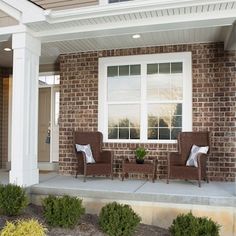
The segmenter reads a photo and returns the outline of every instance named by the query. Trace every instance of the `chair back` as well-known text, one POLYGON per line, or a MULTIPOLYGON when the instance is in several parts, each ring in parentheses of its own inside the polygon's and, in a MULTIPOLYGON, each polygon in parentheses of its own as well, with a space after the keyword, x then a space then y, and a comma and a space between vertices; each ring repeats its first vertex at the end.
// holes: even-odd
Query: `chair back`
POLYGON ((192 147, 194 144, 198 146, 209 146, 208 154, 210 151, 210 147, 209 132, 205 131, 207 132, 180 132, 178 136, 178 146, 179 152, 183 161, 187 161, 188 158, 192 147))
POLYGON ((102 148, 102 144, 103 136, 101 132, 83 132, 75 131, 74 134, 74 145, 76 144, 87 145, 85 144, 90 144, 93 155, 94 158, 96 162, 99 162, 100 160, 100 155, 102 148))

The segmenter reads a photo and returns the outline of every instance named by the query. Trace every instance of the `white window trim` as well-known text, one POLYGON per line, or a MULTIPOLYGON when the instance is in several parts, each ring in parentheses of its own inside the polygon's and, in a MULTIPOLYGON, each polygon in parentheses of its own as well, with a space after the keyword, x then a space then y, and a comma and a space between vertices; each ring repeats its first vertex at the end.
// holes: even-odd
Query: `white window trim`
MULTIPOLYGON (((103 133, 104 139, 105 142, 114 143, 176 143, 176 140, 147 140, 147 131, 142 128, 143 127, 141 124, 140 136, 140 140, 130 140, 124 139, 120 140, 108 139, 108 109, 106 100, 107 98, 107 67, 110 66, 125 65, 138 64, 142 64, 170 62, 183 62, 183 105, 182 109, 183 113, 182 118, 182 131, 192 131, 192 56, 191 52, 180 52, 176 53, 164 53, 160 54, 138 55, 132 56, 110 57, 99 58, 99 78, 98 93, 98 130, 103 133)), ((141 119, 140 123, 147 122, 145 109, 147 109, 146 106, 141 106, 141 119)), ((145 68, 141 65, 141 84, 144 80, 143 77, 146 72, 145 68)), ((146 92, 145 87, 140 87, 142 88, 141 93, 146 92)), ((145 127, 147 127, 146 123, 145 127)))

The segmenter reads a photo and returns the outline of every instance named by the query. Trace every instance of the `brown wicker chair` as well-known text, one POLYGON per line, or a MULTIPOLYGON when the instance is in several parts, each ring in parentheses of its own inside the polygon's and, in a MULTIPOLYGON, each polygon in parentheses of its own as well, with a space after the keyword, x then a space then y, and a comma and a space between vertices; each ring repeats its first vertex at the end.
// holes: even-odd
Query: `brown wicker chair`
POLYGON ((113 160, 113 154, 111 151, 107 150, 102 151, 102 143, 103 137, 102 133, 98 132, 76 132, 78 131, 74 132, 74 147, 76 145, 75 144, 79 144, 83 145, 90 144, 94 159, 95 159, 96 163, 91 164, 87 164, 85 154, 82 152, 77 152, 75 147, 75 153, 77 157, 78 163, 77 161, 76 177, 77 179, 78 174, 83 174, 84 176, 84 183, 86 180, 86 176, 91 175, 93 176, 98 175, 111 176, 111 179, 113 179, 113 170, 112 166, 113 160))
POLYGON ((210 147, 209 132, 181 132, 178 136, 178 152, 174 152, 168 153, 168 169, 167 184, 169 183, 169 179, 183 179, 198 180, 199 187, 201 187, 201 180, 206 180, 208 184, 208 179, 206 169, 207 161, 207 157, 210 151, 210 147), (197 157, 198 167, 186 166, 186 163, 188 159, 191 149, 194 144, 198 146, 209 146, 208 154, 199 153, 197 157))

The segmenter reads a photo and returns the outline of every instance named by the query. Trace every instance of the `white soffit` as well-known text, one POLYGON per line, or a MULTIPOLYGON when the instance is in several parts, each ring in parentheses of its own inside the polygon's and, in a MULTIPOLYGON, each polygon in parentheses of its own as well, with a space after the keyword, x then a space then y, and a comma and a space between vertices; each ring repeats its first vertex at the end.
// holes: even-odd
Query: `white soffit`
POLYGON ((131 34, 125 35, 105 37, 90 38, 64 41, 60 41, 47 43, 42 43, 42 50, 41 63, 46 64, 50 63, 56 59, 58 55, 63 54, 70 53, 91 51, 115 49, 133 48, 151 46, 163 45, 184 44, 207 42, 222 42, 225 40, 225 36, 228 29, 228 27, 213 27, 211 28, 188 29, 172 31, 158 32, 153 32, 141 34, 141 38, 137 39, 133 39, 131 34))
MULTIPOLYGON (((43 42, 50 42, 93 37, 100 36, 105 36, 120 35, 129 33, 162 31, 182 29, 201 28, 208 27, 227 26, 232 25, 236 18, 236 1, 200 1, 186 1, 189 2, 196 2, 195 4, 191 4, 184 6, 184 2, 179 2, 180 7, 172 7, 177 4, 170 4, 161 9, 160 8, 160 3, 155 5, 152 4, 152 9, 150 5, 144 6, 135 10, 126 8, 124 8, 122 12, 118 7, 118 10, 105 11, 106 7, 103 7, 103 11, 98 10, 102 7, 97 6, 84 9, 78 10, 49 11, 48 16, 46 16, 48 22, 45 21, 32 23, 27 24, 30 29, 35 32, 35 36, 40 37, 43 42), (97 12, 92 13, 91 15, 92 9, 97 9, 97 12), (64 18, 67 12, 68 17, 64 18), (70 15, 70 21, 68 20, 70 15)), ((110 8, 108 9, 115 9, 115 7, 110 8)))

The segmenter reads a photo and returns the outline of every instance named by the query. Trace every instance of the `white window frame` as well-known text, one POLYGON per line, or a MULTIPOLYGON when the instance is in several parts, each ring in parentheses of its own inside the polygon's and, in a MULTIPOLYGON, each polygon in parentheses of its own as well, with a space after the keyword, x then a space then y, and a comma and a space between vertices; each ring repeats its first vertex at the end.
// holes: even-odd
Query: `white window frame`
POLYGON ((146 84, 145 80, 147 76, 146 64, 158 63, 183 62, 183 79, 182 122, 182 131, 192 131, 192 56, 191 52, 179 52, 177 53, 164 53, 160 54, 138 55, 132 56, 110 57, 99 58, 99 69, 98 102, 98 130, 103 133, 104 139, 105 142, 116 143, 176 143, 176 140, 148 140, 147 135, 147 105, 146 100, 141 99, 140 104, 141 104, 140 125, 140 139, 136 140, 120 139, 108 139, 108 116, 107 93, 107 67, 110 66, 128 65, 137 64, 141 64, 141 98, 146 98, 146 84))

